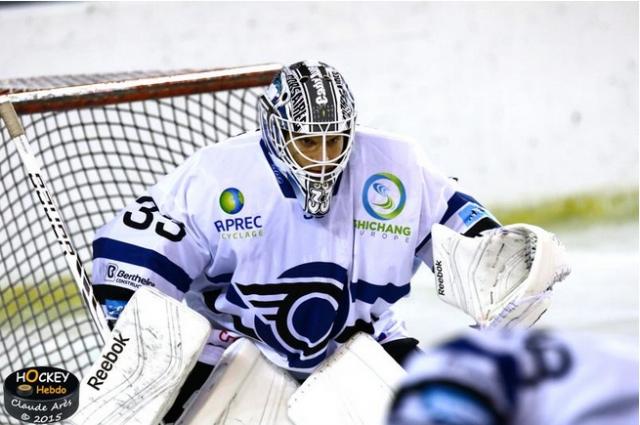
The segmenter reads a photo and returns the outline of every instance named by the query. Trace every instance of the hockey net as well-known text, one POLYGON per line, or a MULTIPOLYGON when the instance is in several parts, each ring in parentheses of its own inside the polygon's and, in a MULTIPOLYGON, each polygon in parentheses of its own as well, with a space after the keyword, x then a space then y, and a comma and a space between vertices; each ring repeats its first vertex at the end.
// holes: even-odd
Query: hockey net
MULTIPOLYGON (((258 96, 280 67, 277 63, 259 66, 205 71, 157 72, 0 80, 0 99, 11 101, 19 115, 32 149, 43 163, 43 172, 67 228, 67 232, 86 270, 90 273, 92 240, 95 230, 165 173, 170 171, 201 147, 257 127, 256 108, 258 96)), ((0 303, 0 379, 21 368, 32 366, 57 366, 81 375, 100 352, 102 339, 86 310, 48 221, 38 206, 17 151, 4 125, 0 124, 0 303)), ((18 424, 0 409, 0 423, 18 424)))

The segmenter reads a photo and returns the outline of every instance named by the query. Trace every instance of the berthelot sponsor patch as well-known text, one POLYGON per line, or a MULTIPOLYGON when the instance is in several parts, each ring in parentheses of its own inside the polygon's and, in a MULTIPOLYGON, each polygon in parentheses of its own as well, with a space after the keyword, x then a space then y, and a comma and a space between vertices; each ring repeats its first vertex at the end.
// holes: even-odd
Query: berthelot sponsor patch
POLYGON ((148 278, 146 278, 136 273, 121 269, 118 264, 112 263, 107 263, 106 274, 105 280, 108 282, 112 282, 137 289, 142 285, 155 287, 155 283, 148 278))
POLYGON ((79 398, 79 381, 75 375, 63 369, 52 367, 30 367, 13 372, 4 379, 4 408, 11 416, 24 422, 35 423, 51 423, 61 421, 73 415, 78 408, 79 398))

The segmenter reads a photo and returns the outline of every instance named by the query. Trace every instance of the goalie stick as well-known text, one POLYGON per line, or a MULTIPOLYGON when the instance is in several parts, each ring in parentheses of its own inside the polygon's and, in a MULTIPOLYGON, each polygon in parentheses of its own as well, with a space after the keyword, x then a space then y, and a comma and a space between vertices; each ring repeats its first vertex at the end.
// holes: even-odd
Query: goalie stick
POLYGON ((15 145, 25 169, 34 195, 38 200, 41 208, 48 220, 64 255, 74 280, 90 313, 92 320, 99 332, 103 343, 109 339, 110 331, 100 306, 94 297, 92 287, 83 266, 69 237, 64 223, 51 193, 46 186, 42 173, 42 164, 31 151, 28 140, 19 118, 12 104, 5 98, 0 97, 0 116, 6 125, 12 141, 15 145))

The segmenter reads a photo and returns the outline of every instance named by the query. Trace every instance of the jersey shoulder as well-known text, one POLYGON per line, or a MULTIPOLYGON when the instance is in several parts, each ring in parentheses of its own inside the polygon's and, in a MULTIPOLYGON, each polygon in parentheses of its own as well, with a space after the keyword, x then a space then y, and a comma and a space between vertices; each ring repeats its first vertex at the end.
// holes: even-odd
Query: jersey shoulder
POLYGON ((186 208, 186 204, 199 205, 206 199, 217 196, 226 189, 241 187, 249 187, 262 181, 265 173, 269 171, 261 151, 259 133, 254 132, 243 134, 209 146, 202 148, 196 152, 174 170, 160 179, 149 190, 150 195, 160 204, 166 204, 168 209, 170 205, 184 204, 183 208, 186 208))
POLYGON ((401 170, 405 173, 416 176, 420 175, 423 169, 433 169, 432 165, 427 159, 421 147, 412 138, 367 127, 358 126, 353 151, 354 162, 359 163, 361 167, 368 169, 376 168, 392 172, 401 170))
POLYGON ((250 132, 230 138, 224 141, 201 148, 178 168, 183 168, 182 172, 189 175, 196 181, 207 182, 207 185, 227 184, 239 180, 251 180, 255 178, 262 178, 266 163, 260 144, 260 132, 250 132))
POLYGON ((255 131, 235 136, 218 143, 207 146, 202 148, 193 155, 197 157, 197 163, 201 166, 205 166, 205 168, 210 169, 209 165, 221 163, 227 165, 223 170, 228 173, 233 170, 230 166, 236 163, 241 164, 245 164, 249 158, 261 154, 260 141, 260 131, 255 131))
POLYGON ((387 153, 396 153, 400 154, 417 149, 417 145, 415 141, 406 136, 392 133, 370 127, 361 126, 357 126, 356 131, 356 145, 363 149, 379 149, 387 153))

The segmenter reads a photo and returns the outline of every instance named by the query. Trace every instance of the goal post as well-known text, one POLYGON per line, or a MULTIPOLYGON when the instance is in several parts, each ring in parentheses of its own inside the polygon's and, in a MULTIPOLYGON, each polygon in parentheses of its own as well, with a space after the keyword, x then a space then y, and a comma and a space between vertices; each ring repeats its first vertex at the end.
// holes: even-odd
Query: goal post
MULTIPOLYGON (((91 267, 91 244, 95 230, 165 173, 169 172, 199 148, 258 127, 256 109, 258 97, 282 65, 267 64, 248 67, 194 71, 128 73, 0 80, 0 103, 11 103, 19 115, 31 149, 41 162, 43 179, 52 193, 77 255, 89 274, 91 267)), ((80 375, 91 365, 101 348, 100 332, 87 310, 48 219, 32 189, 19 154, 6 127, 2 123, 0 132, 0 381, 15 370, 30 366, 58 366, 80 375)), ((19 424, 0 409, 0 424, 19 424)))

